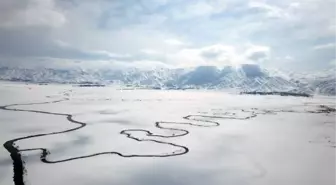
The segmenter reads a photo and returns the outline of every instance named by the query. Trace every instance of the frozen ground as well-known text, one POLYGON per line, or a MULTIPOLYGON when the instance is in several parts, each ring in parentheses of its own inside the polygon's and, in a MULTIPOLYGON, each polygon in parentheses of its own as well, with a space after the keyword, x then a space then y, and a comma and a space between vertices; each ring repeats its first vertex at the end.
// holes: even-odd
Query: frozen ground
MULTIPOLYGON (((83 88, 64 85, 53 85, 43 86, 1 82, 0 87, 0 142, 9 144, 12 139, 28 136, 33 137, 19 140, 13 143, 12 150, 20 151, 24 169, 24 181, 26 185, 140 185, 312 185, 335 185, 335 113, 327 109, 335 106, 335 97, 319 97, 309 98, 266 96, 236 95, 218 91, 177 91, 131 90, 122 91, 115 87, 83 88), (2 107, 13 104, 25 104, 2 107), (48 133, 53 135, 38 135, 48 133), (46 152, 41 157, 42 150, 46 152)), ((0 150, 0 185, 13 185, 13 162, 9 153, 3 146, 0 150)))

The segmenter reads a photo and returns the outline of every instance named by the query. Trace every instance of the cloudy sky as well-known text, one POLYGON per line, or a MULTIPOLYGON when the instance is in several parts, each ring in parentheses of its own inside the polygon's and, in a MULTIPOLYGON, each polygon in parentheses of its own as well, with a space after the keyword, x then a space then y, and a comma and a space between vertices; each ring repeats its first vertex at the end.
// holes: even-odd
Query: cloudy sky
POLYGON ((79 66, 86 67, 104 67, 117 65, 151 67, 152 66, 183 67, 206 65, 224 66, 229 65, 238 65, 244 63, 256 63, 267 67, 282 68, 290 70, 317 70, 335 67, 335 0, 181 0, 0 0, 0 65, 7 65, 61 67, 79 66))

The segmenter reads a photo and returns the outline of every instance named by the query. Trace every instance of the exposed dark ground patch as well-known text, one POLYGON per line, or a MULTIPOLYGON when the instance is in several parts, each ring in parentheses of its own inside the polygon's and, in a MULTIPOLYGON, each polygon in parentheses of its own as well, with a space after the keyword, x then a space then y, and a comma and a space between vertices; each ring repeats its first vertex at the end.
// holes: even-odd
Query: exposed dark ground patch
POLYGON ((241 92, 240 94, 256 95, 273 95, 288 96, 303 97, 312 97, 312 95, 306 93, 302 93, 286 92, 275 92, 277 91, 271 92, 263 92, 254 91, 250 92, 241 92))

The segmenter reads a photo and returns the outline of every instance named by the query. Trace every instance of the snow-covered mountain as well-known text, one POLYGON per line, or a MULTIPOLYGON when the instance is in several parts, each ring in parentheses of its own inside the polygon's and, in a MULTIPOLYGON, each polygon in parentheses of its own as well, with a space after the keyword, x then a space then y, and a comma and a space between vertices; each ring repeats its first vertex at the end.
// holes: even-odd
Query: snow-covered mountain
POLYGON ((333 70, 323 72, 319 74, 310 74, 286 73, 264 69, 257 65, 251 64, 245 64, 238 67, 227 66, 221 69, 213 66, 200 66, 195 68, 181 69, 170 69, 164 68, 147 70, 131 69, 118 70, 114 69, 87 70, 77 69, 57 69, 43 68, 29 69, 0 67, 0 79, 4 80, 32 82, 37 83, 85 83, 114 84, 116 83, 136 87, 141 87, 161 89, 178 89, 195 88, 218 89, 229 89, 239 91, 256 91, 269 92, 273 91, 305 93, 312 94, 317 94, 336 95, 335 84, 335 75, 333 70))
POLYGON ((307 83, 309 87, 314 90, 316 94, 323 94, 336 95, 336 76, 335 71, 336 70, 332 69, 331 70, 321 73, 313 75, 305 74, 306 78, 301 80, 303 83, 304 81, 306 85, 307 83))

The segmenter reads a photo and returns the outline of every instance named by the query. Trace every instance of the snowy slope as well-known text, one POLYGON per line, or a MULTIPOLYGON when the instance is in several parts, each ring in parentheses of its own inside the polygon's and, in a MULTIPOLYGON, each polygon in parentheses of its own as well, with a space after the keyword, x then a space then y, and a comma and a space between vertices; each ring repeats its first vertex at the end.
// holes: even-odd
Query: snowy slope
POLYGON ((45 68, 29 69, 0 67, 0 79, 4 80, 32 82, 37 83, 45 82, 60 83, 85 83, 122 84, 134 87, 141 87, 161 89, 177 89, 194 88, 217 89, 234 89, 238 91, 259 91, 268 92, 272 91, 309 93, 310 94, 319 94, 336 95, 335 84, 335 75, 333 70, 328 71, 324 71, 319 74, 308 74, 286 73, 264 69, 257 65, 249 64, 245 64, 238 67, 234 67, 228 66, 221 69, 213 66, 201 66, 190 69, 169 69, 165 68, 146 70, 141 70, 134 68, 122 70, 107 69, 99 70, 92 70, 70 69, 66 70, 45 68))

